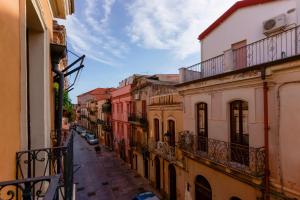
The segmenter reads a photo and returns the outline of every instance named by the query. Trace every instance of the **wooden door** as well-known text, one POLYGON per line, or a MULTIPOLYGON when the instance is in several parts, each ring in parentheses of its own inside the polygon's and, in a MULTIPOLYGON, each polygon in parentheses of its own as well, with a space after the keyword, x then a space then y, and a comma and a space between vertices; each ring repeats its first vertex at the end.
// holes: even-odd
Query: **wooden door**
POLYGON ((246 67, 247 65, 247 46, 246 48, 247 41, 245 40, 238 42, 231 45, 231 47, 233 51, 233 58, 234 66, 236 69, 240 69, 246 67))

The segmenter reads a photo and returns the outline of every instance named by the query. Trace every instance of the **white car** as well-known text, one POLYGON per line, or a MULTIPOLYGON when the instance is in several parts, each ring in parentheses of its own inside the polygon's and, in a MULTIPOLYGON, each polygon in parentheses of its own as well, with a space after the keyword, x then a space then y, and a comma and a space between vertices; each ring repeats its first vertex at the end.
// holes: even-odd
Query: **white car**
POLYGON ((83 139, 86 135, 87 134, 85 130, 82 130, 81 134, 80 134, 82 138, 83 136, 83 139))

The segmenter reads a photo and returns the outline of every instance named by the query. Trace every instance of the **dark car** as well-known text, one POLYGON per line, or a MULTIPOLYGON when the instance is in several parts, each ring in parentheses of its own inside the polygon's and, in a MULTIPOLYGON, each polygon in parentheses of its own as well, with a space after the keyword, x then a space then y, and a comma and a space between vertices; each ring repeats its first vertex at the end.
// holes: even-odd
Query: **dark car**
POLYGON ((89 144, 94 145, 99 143, 99 140, 94 136, 96 135, 93 135, 87 134, 86 139, 89 144))
POLYGON ((149 192, 142 192, 144 193, 140 193, 135 196, 132 200, 160 200, 159 197, 154 194, 155 193, 149 192))

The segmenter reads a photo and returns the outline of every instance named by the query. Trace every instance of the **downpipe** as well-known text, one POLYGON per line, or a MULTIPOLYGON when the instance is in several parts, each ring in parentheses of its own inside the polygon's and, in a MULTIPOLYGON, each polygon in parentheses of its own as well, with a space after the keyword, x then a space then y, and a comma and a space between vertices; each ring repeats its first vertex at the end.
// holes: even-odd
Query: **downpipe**
MULTIPOLYGON (((58 77, 59 90, 58 91, 58 99, 57 118, 57 125, 56 123, 57 129, 56 133, 57 141, 57 146, 61 146, 62 125, 63 106, 63 101, 64 83, 64 74, 58 68, 58 63, 53 63, 53 71, 58 77)), ((57 164, 57 173, 60 173, 61 171, 61 159, 62 155, 60 151, 56 152, 60 155, 58 155, 57 164)))
POLYGON ((270 178, 269 159, 269 126, 268 107, 268 84, 266 80, 265 79, 266 74, 266 70, 267 69, 263 68, 261 73, 261 77, 263 81, 263 94, 264 114, 264 140, 265 152, 265 156, 264 163, 265 161, 265 166, 264 175, 265 173, 264 180, 264 185, 265 183, 263 198, 264 196, 264 200, 270 200, 270 182, 269 178, 270 178))

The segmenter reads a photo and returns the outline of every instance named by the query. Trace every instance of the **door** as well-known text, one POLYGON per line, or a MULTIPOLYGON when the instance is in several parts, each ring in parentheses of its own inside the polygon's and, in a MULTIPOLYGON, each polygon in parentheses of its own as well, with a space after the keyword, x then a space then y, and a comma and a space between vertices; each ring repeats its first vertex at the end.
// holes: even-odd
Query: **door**
POLYGON ((148 178, 148 159, 144 159, 144 176, 147 180, 148 178))
POLYGON ((174 166, 173 165, 169 165, 169 195, 171 200, 176 200, 176 195, 177 197, 176 192, 176 171, 174 166))
POLYGON ((208 181, 202 176, 198 175, 196 178, 195 183, 195 200, 212 200, 212 192, 211 187, 208 181))
POLYGON ((161 181, 160 176, 161 178, 160 171, 160 161, 158 157, 156 157, 155 160, 155 172, 156 188, 159 192, 160 191, 161 185, 161 181))
POLYGON ((175 122, 172 120, 168 120, 168 127, 169 141, 169 145, 174 147, 175 145, 175 122))
POLYGON ((239 69, 243 68, 247 66, 247 42, 248 41, 245 40, 232 44, 231 49, 232 47, 233 53, 233 60, 235 69, 239 69))
POLYGON ((249 144, 248 123, 248 103, 244 101, 238 100, 231 102, 230 107, 230 123, 231 141, 230 145, 231 149, 231 160, 247 166, 249 165, 249 144))
POLYGON ((197 111, 197 149, 198 151, 207 152, 208 148, 208 128, 207 109, 207 104, 202 102, 200 103, 198 103, 196 107, 197 111))

